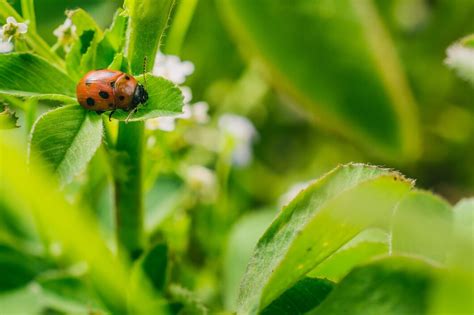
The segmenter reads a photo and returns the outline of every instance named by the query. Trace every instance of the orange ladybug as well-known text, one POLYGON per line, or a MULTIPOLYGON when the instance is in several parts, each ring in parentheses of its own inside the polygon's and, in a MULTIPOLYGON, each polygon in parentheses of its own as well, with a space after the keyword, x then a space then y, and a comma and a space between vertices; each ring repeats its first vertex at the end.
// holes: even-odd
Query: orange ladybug
POLYGON ((148 99, 148 94, 143 85, 139 84, 137 80, 131 75, 119 71, 109 70, 95 70, 87 73, 79 82, 76 88, 77 99, 81 106, 88 110, 95 111, 100 114, 110 110, 109 121, 116 109, 121 109, 127 111, 131 111, 130 115, 137 110, 137 105, 146 103, 148 99))

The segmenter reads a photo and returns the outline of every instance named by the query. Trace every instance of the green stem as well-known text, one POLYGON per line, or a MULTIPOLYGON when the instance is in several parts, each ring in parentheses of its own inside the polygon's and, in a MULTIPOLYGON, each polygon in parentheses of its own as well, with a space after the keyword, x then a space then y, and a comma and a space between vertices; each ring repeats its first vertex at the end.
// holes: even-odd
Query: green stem
POLYGON ((194 14, 198 1, 199 0, 180 0, 178 3, 176 12, 168 37, 166 48, 166 53, 178 55, 180 52, 194 14))
POLYGON ((36 32, 36 21, 34 5, 34 0, 21 0, 21 5, 23 17, 25 20, 29 21, 29 25, 28 26, 30 30, 31 31, 36 32))
POLYGON ((116 220, 117 238, 118 242, 127 253, 132 260, 139 256, 143 247, 143 184, 142 180, 143 174, 144 125, 144 122, 137 122, 125 123, 121 122, 119 128, 116 146, 116 150, 120 153, 125 153, 128 157, 119 160, 124 164, 117 167, 128 169, 124 178, 116 175, 115 184, 116 220))

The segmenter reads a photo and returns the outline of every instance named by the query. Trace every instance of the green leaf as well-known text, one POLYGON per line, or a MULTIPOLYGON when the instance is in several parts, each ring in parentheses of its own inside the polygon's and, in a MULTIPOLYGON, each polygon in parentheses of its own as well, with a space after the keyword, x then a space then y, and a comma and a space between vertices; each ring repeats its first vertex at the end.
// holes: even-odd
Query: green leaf
MULTIPOLYGON (((384 254, 388 254, 389 250, 387 235, 379 237, 371 237, 374 235, 370 236, 365 235, 361 238, 362 235, 358 236, 319 265, 307 275, 310 277, 319 278, 325 278, 333 281, 338 282, 350 272, 355 267, 364 263, 366 263, 374 257, 384 254)), ((373 232, 368 230, 364 232, 373 232)))
POLYGON ((0 93, 23 96, 30 96, 40 94, 59 94, 71 96, 75 96, 75 83, 64 73, 40 57, 25 53, 12 53, 10 54, 0 54, 0 93))
POLYGON ((125 0, 126 11, 129 15, 128 30, 128 37, 127 48, 125 52, 130 64, 131 70, 131 74, 136 75, 143 73, 143 64, 146 57, 148 61, 146 72, 153 66, 154 60, 164 32, 168 25, 168 22, 175 0, 125 0))
POLYGON ((115 14, 112 24, 109 28, 105 30, 104 35, 104 40, 108 41, 108 42, 116 52, 120 52, 123 47, 125 39, 125 35, 127 23, 127 18, 124 14, 122 9, 118 9, 115 14))
POLYGON ((20 127, 17 125, 18 119, 15 112, 11 111, 8 106, 5 106, 3 111, 1 112, 0 113, 0 130, 5 129, 12 129, 20 127))
POLYGON ((285 1, 224 0, 220 2, 226 21, 237 38, 245 56, 256 57, 261 61, 271 81, 287 93, 306 109, 310 119, 340 133, 390 160, 395 160, 416 158, 419 153, 420 137, 415 103, 390 36, 384 26, 372 1, 329 1, 297 0, 289 2, 285 1))
POLYGON ((467 198, 458 202, 454 208, 454 238, 455 246, 452 246, 450 257, 450 265, 473 274, 472 266, 474 265, 474 220, 474 198, 467 198))
POLYGON ((375 167, 358 164, 340 166, 305 189, 284 209, 259 241, 241 284, 238 313, 256 313, 271 302, 305 275, 364 229, 378 225, 386 226, 396 203, 407 193, 411 186, 411 182, 405 179, 398 173, 375 167))
POLYGON ((337 314, 370 315, 426 314, 430 287, 433 282, 433 278, 437 271, 433 266, 423 261, 413 258, 393 256, 379 260, 365 266, 356 268, 336 286, 324 302, 308 315, 328 315, 337 314))
POLYGON ((166 244, 156 244, 143 254, 143 255, 135 264, 136 272, 141 275, 145 277, 157 292, 163 292, 165 285, 167 277, 168 267, 168 249, 166 244))
POLYGON ((68 105, 48 112, 38 118, 32 130, 30 142, 30 156, 40 156, 57 175, 61 184, 66 184, 76 175, 83 171, 101 143, 102 135, 102 121, 99 115, 94 112, 89 112, 77 105, 68 105))
MULTIPOLYGON (((170 115, 175 115, 181 113, 184 98, 179 88, 171 82, 163 78, 153 76, 147 73, 146 78, 146 89, 149 95, 148 101, 143 105, 139 105, 138 111, 131 116, 129 120, 132 121, 142 121, 147 119, 170 115)), ((112 117, 119 120, 124 121, 130 113, 122 110, 117 110, 112 117)), ((144 84, 143 76, 138 76, 137 80, 143 84, 144 84)))
POLYGON ((453 215, 451 207, 446 201, 428 192, 422 191, 412 191, 399 203, 393 219, 392 232, 392 244, 391 248, 393 253, 404 253, 418 255, 443 263, 445 262, 448 251, 452 245, 451 240, 453 215))
POLYGON ((279 297, 275 300, 260 313, 263 315, 286 314, 291 315, 304 314, 319 305, 324 300, 334 287, 333 283, 327 280, 321 279, 303 278, 292 287, 286 291, 279 297))
POLYGON ((47 264, 36 257, 21 252, 11 247, 4 244, 0 244, 0 268, 1 272, 0 291, 1 292, 21 287, 32 281, 37 274, 47 269, 47 264))

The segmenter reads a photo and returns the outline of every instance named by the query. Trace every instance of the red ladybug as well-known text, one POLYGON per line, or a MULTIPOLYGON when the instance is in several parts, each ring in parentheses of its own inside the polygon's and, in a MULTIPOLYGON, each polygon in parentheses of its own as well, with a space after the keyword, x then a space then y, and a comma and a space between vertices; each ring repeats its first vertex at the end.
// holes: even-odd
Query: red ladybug
POLYGON ((118 108, 126 111, 136 112, 138 104, 144 104, 148 99, 148 94, 143 85, 139 84, 133 76, 119 71, 109 70, 95 70, 87 73, 79 82, 76 88, 77 99, 81 106, 88 110, 95 111, 100 114, 110 110, 109 121, 113 114, 118 108))

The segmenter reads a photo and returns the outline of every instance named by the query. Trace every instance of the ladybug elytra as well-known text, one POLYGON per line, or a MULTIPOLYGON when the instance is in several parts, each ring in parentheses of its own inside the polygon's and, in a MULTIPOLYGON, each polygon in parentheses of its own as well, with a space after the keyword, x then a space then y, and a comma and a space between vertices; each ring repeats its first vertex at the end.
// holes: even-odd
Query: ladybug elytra
POLYGON ((131 75, 119 71, 109 70, 95 70, 87 73, 79 82, 76 88, 77 99, 81 106, 88 110, 95 111, 100 114, 106 111, 110 111, 109 120, 117 109, 125 110, 131 114, 137 111, 137 105, 145 103, 148 99, 148 94, 143 85, 139 84, 137 80, 131 75))

